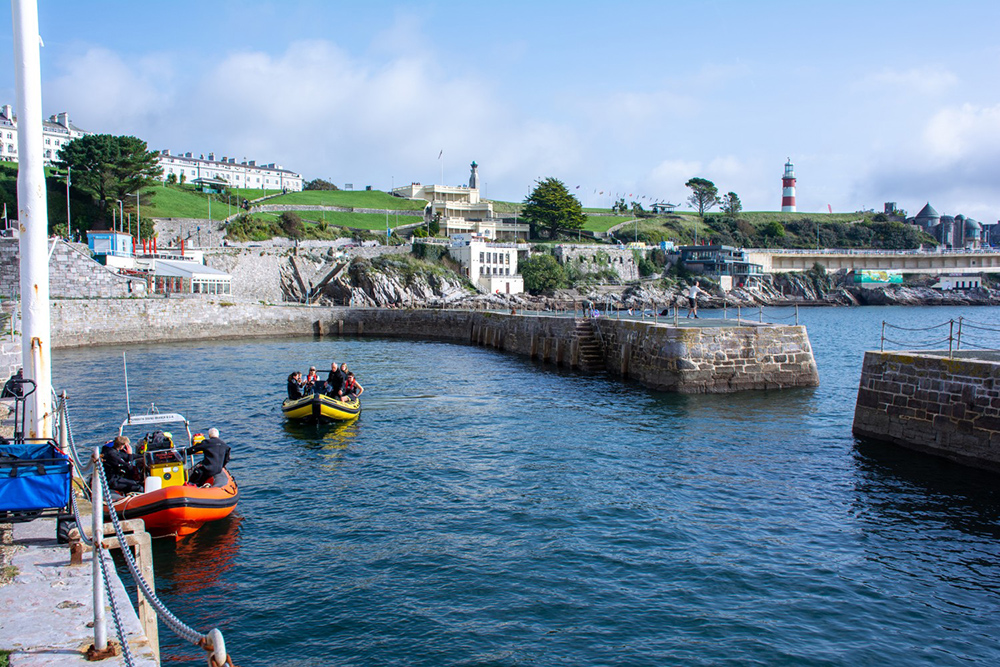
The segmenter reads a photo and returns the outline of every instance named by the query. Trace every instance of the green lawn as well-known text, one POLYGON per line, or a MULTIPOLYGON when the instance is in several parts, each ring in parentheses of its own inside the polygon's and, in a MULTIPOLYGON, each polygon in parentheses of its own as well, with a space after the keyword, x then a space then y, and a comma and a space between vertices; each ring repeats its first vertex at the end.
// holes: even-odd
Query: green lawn
MULTIPOLYGON (((296 211, 303 220, 314 222, 324 221, 329 225, 333 225, 375 231, 384 231, 386 227, 386 216, 382 214, 322 211, 296 211)), ((423 219, 415 216, 395 216, 390 213, 389 218, 389 226, 393 228, 404 225, 418 223, 423 219)), ((254 216, 264 219, 266 215, 270 218, 277 219, 277 215, 262 214, 254 216)))
POLYGON ((208 219, 209 198, 211 198, 211 219, 222 221, 232 213, 238 212, 237 204, 245 198, 252 201, 265 195, 267 191, 256 189, 232 189, 230 195, 222 194, 207 195, 187 185, 157 185, 144 190, 141 211, 141 216, 208 219), (232 204, 231 209, 229 203, 230 197, 232 204), (149 203, 144 202, 151 197, 149 203))
POLYGON ((323 205, 345 207, 396 210, 422 210, 428 203, 422 200, 412 200, 396 197, 382 191, 375 190, 369 191, 335 191, 329 190, 323 191, 312 190, 290 193, 268 200, 266 204, 285 205, 300 205, 319 206, 323 205))
POLYGON ((817 212, 813 213, 805 212, 750 212, 744 211, 737 215, 739 219, 745 220, 755 225, 761 225, 774 220, 784 223, 801 220, 807 218, 824 223, 847 223, 859 221, 866 218, 863 213, 823 213, 817 212))
POLYGON ((598 216, 588 215, 585 223, 583 227, 584 231, 599 232, 604 232, 613 226, 632 219, 631 215, 616 215, 598 216))

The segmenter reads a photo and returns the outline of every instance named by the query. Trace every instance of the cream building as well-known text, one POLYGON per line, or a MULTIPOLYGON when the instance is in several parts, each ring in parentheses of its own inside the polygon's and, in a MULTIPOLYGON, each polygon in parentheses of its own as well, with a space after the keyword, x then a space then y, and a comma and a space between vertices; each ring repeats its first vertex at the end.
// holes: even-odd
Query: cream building
MULTIPOLYGON (((67 111, 52 116, 47 120, 43 122, 43 156, 45 165, 50 164, 57 158, 58 150, 65 144, 72 140, 91 133, 78 128, 70 122, 67 111)), ((17 161, 18 134, 16 118, 11 105, 7 104, 0 107, 0 159, 10 161, 17 161)))
POLYGON ((485 238, 468 233, 452 234, 449 255, 462 265, 465 275, 481 290, 488 293, 517 294, 524 292, 523 278, 517 271, 517 246, 513 243, 500 243, 492 242, 485 238))
POLYGON ((428 202, 424 212, 425 222, 429 222, 440 216, 440 232, 449 237, 458 234, 469 234, 489 239, 501 240, 527 240, 530 228, 527 224, 495 217, 491 201, 481 199, 478 184, 478 164, 472 162, 469 186, 424 185, 416 183, 394 189, 392 194, 409 199, 424 200, 428 202))
POLYGON ((209 153, 207 159, 203 156, 195 157, 189 152, 175 156, 168 150, 161 150, 159 164, 163 170, 162 179, 166 180, 171 174, 190 183, 198 179, 224 180, 230 187, 272 190, 300 191, 304 188, 302 176, 273 163, 259 166, 254 160, 237 162, 235 158, 223 157, 217 160, 214 153, 209 153))

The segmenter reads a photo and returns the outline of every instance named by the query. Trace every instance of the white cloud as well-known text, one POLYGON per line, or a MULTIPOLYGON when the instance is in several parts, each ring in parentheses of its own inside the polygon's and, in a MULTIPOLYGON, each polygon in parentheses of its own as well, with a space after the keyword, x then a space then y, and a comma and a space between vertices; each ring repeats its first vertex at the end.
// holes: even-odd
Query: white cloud
POLYGON ((959 82, 958 77, 950 71, 939 66, 931 66, 920 68, 913 68, 906 70, 897 70, 886 68, 869 74, 858 81, 854 90, 869 91, 889 90, 894 94, 901 93, 919 95, 935 95, 940 94, 954 87, 959 82))
POLYGON ((923 133, 924 144, 932 159, 952 162, 968 160, 986 156, 995 157, 1000 151, 1000 104, 992 107, 984 107, 966 104, 960 107, 946 108, 934 115, 927 124, 923 133))
POLYGON ((138 133, 150 118, 155 117, 159 110, 171 107, 174 73, 167 56, 149 55, 128 64, 116 54, 104 48, 92 48, 65 64, 60 75, 48 82, 44 90, 46 108, 69 111, 73 122, 82 127, 108 133, 138 133))

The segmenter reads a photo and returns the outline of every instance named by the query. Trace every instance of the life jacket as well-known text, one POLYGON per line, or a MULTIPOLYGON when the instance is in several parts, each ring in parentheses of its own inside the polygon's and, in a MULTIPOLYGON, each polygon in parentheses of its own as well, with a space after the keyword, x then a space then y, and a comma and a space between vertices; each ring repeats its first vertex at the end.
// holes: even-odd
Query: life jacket
POLYGON ((344 386, 344 390, 349 391, 355 389, 357 385, 355 378, 351 377, 346 378, 344 386))

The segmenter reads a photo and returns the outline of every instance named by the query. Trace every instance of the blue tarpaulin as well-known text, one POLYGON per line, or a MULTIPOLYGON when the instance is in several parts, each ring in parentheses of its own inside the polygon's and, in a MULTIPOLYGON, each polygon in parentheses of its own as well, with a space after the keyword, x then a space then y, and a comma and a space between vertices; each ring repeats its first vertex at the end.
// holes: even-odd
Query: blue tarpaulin
POLYGON ((69 457, 51 443, 32 444, 0 445, 0 511, 23 511, 66 507, 69 503, 71 468, 69 457))

